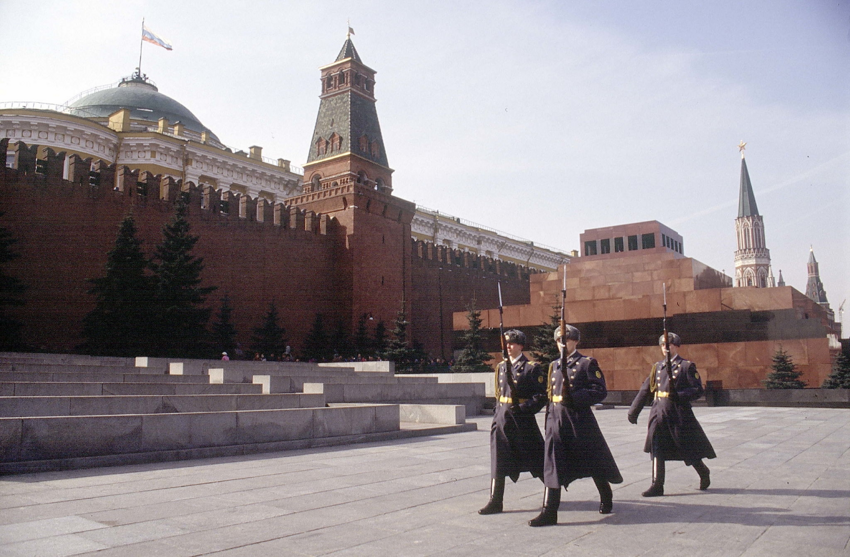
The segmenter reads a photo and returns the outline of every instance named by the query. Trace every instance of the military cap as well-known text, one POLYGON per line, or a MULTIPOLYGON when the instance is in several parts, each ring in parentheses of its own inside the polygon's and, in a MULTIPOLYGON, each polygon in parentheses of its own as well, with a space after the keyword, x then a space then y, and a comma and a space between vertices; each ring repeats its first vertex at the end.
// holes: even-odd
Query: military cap
POLYGON ((513 329, 505 332, 504 336, 507 342, 518 344, 525 346, 526 344, 526 335, 520 330, 513 329))
MULTIPOLYGON (((668 335, 670 344, 674 345, 678 347, 681 346, 682 342, 681 337, 675 333, 669 332, 668 335)), ((662 334, 659 339, 659 345, 664 345, 664 335, 662 334)))
MULTIPOLYGON (((576 342, 580 341, 580 331, 572 325, 565 324, 566 334, 567 339, 576 341, 576 342)), ((559 341, 561 337, 561 330, 560 326, 555 329, 554 335, 554 340, 559 341)))

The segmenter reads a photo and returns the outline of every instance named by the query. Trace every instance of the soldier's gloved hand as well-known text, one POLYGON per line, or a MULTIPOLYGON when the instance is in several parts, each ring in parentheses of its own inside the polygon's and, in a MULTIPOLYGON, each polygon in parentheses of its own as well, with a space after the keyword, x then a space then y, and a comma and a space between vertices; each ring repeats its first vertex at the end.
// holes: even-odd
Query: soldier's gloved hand
POLYGON ((631 424, 635 424, 636 425, 638 421, 638 416, 635 414, 628 414, 628 420, 631 424))

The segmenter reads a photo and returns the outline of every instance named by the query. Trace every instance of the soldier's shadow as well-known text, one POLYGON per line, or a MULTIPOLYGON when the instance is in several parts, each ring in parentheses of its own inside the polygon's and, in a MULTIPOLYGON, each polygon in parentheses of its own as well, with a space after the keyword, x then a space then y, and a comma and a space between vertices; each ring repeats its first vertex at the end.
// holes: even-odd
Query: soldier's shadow
POLYGON ((647 524, 692 522, 710 524, 744 524, 752 526, 779 526, 783 525, 808 526, 850 525, 850 514, 814 516, 810 514, 802 515, 782 506, 738 506, 718 501, 712 503, 710 495, 750 495, 755 498, 767 496, 792 497, 812 497, 847 500, 850 496, 850 490, 824 490, 711 488, 707 493, 693 494, 684 493, 666 495, 662 497, 625 500, 614 498, 614 512, 596 520, 570 521, 570 511, 590 512, 599 506, 597 501, 562 501, 559 510, 559 525, 630 524, 636 525, 647 524), (680 503, 675 500, 687 496, 698 496, 707 498, 705 503, 680 503))

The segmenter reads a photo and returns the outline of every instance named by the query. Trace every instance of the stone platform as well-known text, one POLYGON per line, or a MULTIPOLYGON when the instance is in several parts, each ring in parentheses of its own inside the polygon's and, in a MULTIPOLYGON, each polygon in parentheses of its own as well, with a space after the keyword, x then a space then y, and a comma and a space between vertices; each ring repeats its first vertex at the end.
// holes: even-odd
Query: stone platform
POLYGON ((465 420, 467 413, 479 414, 485 394, 483 385, 439 385, 435 379, 395 378, 390 361, 335 366, 304 363, 108 358, 103 359, 52 354, 0 354, 0 474, 247 454, 471 430, 477 426, 465 420))
POLYGON ((650 482, 649 458, 642 450, 647 421, 643 415, 637 427, 627 423, 625 407, 595 412, 625 480, 614 488, 614 512, 599 516, 597 493, 591 480, 578 480, 562 496, 558 526, 535 529, 525 526, 542 504, 542 484, 526 475, 506 487, 504 514, 482 517, 476 512, 486 502, 489 479, 489 417, 474 417, 478 430, 448 435, 190 461, 7 476, 0 478, 0 556, 180 557, 317 556, 479 556, 483 555, 617 557, 659 556, 718 557, 838 557, 850 554, 850 409, 702 407, 694 409, 719 456, 707 462, 713 474, 709 491, 697 491, 697 474, 680 463, 669 463, 665 497, 648 499, 639 496, 650 482))

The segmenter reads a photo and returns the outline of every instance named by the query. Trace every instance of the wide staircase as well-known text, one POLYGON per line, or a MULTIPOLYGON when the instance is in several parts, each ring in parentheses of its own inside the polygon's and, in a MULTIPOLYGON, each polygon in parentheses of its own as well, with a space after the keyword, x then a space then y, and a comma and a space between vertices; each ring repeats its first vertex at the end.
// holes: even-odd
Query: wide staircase
POLYGON ((436 377, 394 375, 392 362, 371 362, 330 364, 136 358, 100 358, 75 355, 0 353, 0 474, 236 455, 468 431, 477 426, 466 422, 466 416, 479 414, 486 398, 482 383, 440 383, 436 377))

